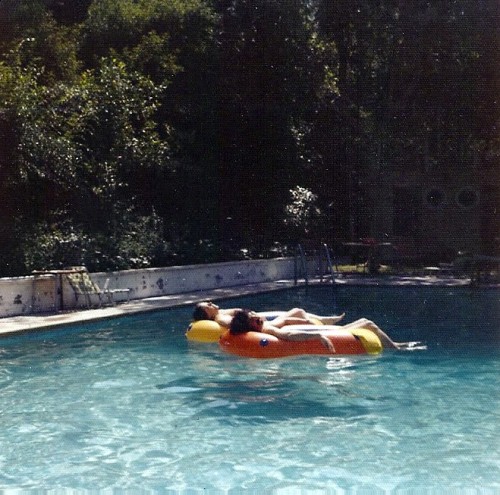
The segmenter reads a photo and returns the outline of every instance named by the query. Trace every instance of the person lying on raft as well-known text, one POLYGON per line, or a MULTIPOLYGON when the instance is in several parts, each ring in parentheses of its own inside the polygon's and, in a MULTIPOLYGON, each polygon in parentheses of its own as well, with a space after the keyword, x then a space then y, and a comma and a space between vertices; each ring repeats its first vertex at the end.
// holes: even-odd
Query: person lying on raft
MULTIPOLYGON (((280 328, 287 325, 302 324, 315 324, 318 320, 325 324, 333 325, 342 319, 345 314, 337 316, 321 316, 306 312, 301 308, 293 308, 279 315, 272 320, 272 326, 280 328)), ((237 312, 243 310, 240 308, 234 308, 222 309, 211 301, 197 303, 194 310, 193 315, 193 321, 206 320, 211 320, 215 321, 220 325, 228 329, 234 316, 237 312)))
POLYGON ((332 353, 336 352, 333 344, 327 337, 325 331, 306 331, 296 330, 291 327, 278 328, 272 324, 275 321, 270 322, 255 312, 248 310, 236 310, 230 324, 229 331, 232 335, 240 335, 251 331, 265 333, 276 337, 283 340, 294 341, 320 340, 323 345, 332 353))
MULTIPOLYGON (((413 346, 417 344, 417 342, 395 342, 379 327, 372 321, 365 318, 361 318, 351 323, 341 326, 335 325, 334 329, 330 328, 326 330, 320 330, 320 326, 317 332, 309 330, 298 331, 291 328, 286 328, 288 335, 292 332, 296 335, 306 333, 310 333, 316 337, 334 334, 337 330, 343 329, 350 330, 360 329, 363 328, 371 331, 377 335, 384 349, 405 349, 413 346)), ((264 333, 270 333, 274 335, 280 337, 274 333, 271 333, 277 329, 281 331, 286 327, 286 324, 279 326, 275 324, 275 320, 269 321, 263 320, 263 324, 262 326, 264 333), (269 328, 271 332, 266 332, 269 328)), ((239 314, 238 318, 244 320, 245 318, 241 314, 242 311, 248 313, 248 310, 239 310, 235 310, 229 329, 233 324, 234 318, 239 314)), ((305 340, 307 339, 295 338, 287 340, 305 340)), ((249 312, 251 313, 260 317, 256 312, 249 312)), ((322 339, 324 343, 326 342, 322 339)))

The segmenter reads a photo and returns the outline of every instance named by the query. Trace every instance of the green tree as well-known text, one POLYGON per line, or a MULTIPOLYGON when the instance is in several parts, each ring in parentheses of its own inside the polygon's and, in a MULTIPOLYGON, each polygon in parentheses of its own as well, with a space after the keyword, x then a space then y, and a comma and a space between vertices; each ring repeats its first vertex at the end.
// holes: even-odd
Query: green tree
POLYGON ((499 29, 494 24, 498 7, 494 2, 474 2, 467 0, 448 2, 398 2, 390 0, 376 3, 364 0, 333 2, 319 1, 317 15, 320 38, 328 42, 333 41, 337 49, 336 61, 339 95, 334 101, 324 101, 314 128, 313 141, 319 146, 325 169, 331 169, 330 181, 325 173, 317 188, 318 194, 336 210, 336 222, 343 236, 357 237, 369 234, 369 217, 360 213, 369 189, 395 165, 408 169, 424 167, 438 169, 445 173, 461 173, 461 169, 470 169, 475 153, 486 141, 490 142, 498 115, 498 106, 493 95, 498 84, 492 68, 498 66, 498 56, 494 49, 499 29), (358 221, 364 216, 367 222, 358 221))
POLYGON ((141 172, 168 165, 168 143, 160 138, 154 116, 162 89, 139 74, 128 73, 124 64, 105 59, 98 70, 83 73, 78 83, 74 85, 59 84, 51 87, 37 86, 37 91, 27 95, 28 100, 18 107, 22 124, 20 131, 19 154, 19 164, 26 177, 36 177, 69 195, 76 191, 80 198, 73 198, 73 203, 86 219, 93 216, 86 210, 98 207, 101 212, 112 211, 117 201, 127 201, 131 196, 130 178, 141 172))
MULTIPOLYGON (((170 238, 182 242, 192 236, 196 240, 211 234, 212 226, 205 220, 213 216, 217 198, 216 184, 212 178, 214 136, 218 133, 214 122, 214 102, 218 97, 214 92, 214 77, 216 73, 216 58, 213 34, 216 17, 207 3, 199 0, 183 1, 156 0, 139 2, 127 1, 118 3, 110 1, 97 2, 92 5, 82 31, 81 54, 90 67, 99 56, 111 54, 131 68, 145 75, 164 88, 156 119, 163 130, 160 134, 163 139, 175 139, 175 145, 172 149, 172 157, 179 166, 167 176, 153 178, 158 187, 152 200, 159 215, 165 218, 166 235, 170 238)), ((139 188, 147 188, 144 178, 136 177, 133 182, 139 188)))
POLYGON ((4 206, 0 224, 1 249, 10 255, 10 273, 15 272, 13 259, 36 259, 15 251, 32 249, 27 237, 38 238, 43 231, 54 232, 53 243, 40 239, 52 261, 81 235, 89 264, 94 250, 107 266, 125 266, 131 258, 136 264, 167 258, 181 262, 226 259, 245 247, 254 253, 291 234, 283 221, 290 190, 315 191, 314 205, 323 213, 314 233, 342 238, 369 235, 369 214, 363 213, 370 192, 394 164, 409 171, 422 166, 445 173, 461 173, 473 162, 494 164, 499 155, 498 124, 498 3, 493 0, 437 2, 291 0, 148 0, 100 1, 5 0, 0 3, 0 14, 5 21, 0 36, 0 189, 4 206), (148 229, 154 232, 142 253, 139 240, 148 229))
POLYGON ((314 111, 317 94, 324 82, 323 69, 318 60, 314 39, 314 28, 308 1, 286 1, 251 1, 217 2, 217 9, 221 17, 218 39, 220 46, 220 72, 223 76, 217 80, 218 103, 216 120, 219 126, 216 144, 219 164, 218 176, 223 200, 220 205, 219 224, 221 236, 228 238, 230 233, 237 238, 235 242, 261 242, 267 245, 281 235, 276 226, 280 225, 289 190, 303 180, 303 167, 310 157, 301 140, 314 111), (233 219, 226 225, 226 218, 233 219))
POLYGON ((319 228, 319 220, 322 213, 317 204, 318 197, 311 191, 304 187, 296 186, 294 189, 290 190, 291 202, 285 206, 285 224, 297 232, 297 241, 307 238, 319 228))
POLYGON ((18 63, 25 67, 29 66, 37 68, 40 73, 39 80, 45 84, 51 84, 57 81, 74 79, 79 70, 79 63, 77 55, 77 41, 79 33, 77 26, 67 26, 57 23, 51 13, 47 9, 44 3, 36 0, 21 0, 10 5, 3 14, 7 20, 2 23, 2 27, 6 28, 0 36, 0 57, 12 62, 14 57, 18 63))
POLYGON ((3 169, 8 183, 24 192, 26 200, 31 195, 30 201, 17 209, 18 217, 29 223, 50 220, 54 212, 62 208, 76 224, 81 225, 92 235, 100 233, 110 241, 110 246, 119 243, 118 239, 126 230, 123 211, 151 212, 150 196, 155 193, 155 178, 170 164, 168 140, 161 139, 154 119, 163 89, 138 73, 128 73, 124 64, 105 59, 98 70, 83 73, 77 84, 60 83, 47 87, 38 83, 39 74, 30 69, 10 69, 4 66, 2 91, 6 97, 2 113, 5 127, 16 138, 16 144, 11 150, 9 162, 12 166, 3 169))

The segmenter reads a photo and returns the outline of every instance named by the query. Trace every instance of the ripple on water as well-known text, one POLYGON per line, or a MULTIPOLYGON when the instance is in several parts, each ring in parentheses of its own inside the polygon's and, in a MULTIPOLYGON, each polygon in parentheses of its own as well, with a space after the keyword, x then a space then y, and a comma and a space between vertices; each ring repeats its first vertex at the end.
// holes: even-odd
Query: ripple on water
MULTIPOLYGON (((473 304, 459 300, 465 293, 422 295, 414 292, 398 293, 374 288, 366 298, 335 292, 343 307, 354 318, 357 306, 381 311, 368 316, 388 328, 403 329, 394 338, 425 339, 428 350, 408 353, 386 353, 377 357, 321 357, 263 361, 238 359, 220 354, 217 346, 195 347, 186 345, 182 333, 190 313, 183 309, 115 323, 102 322, 95 339, 88 327, 81 336, 75 331, 60 340, 52 336, 50 342, 5 345, 0 355, 0 378, 2 423, 0 438, 0 476, 0 489, 50 489, 57 486, 83 490, 97 488, 224 493, 244 491, 290 494, 298 491, 387 493, 398 489, 412 494, 424 488, 479 488, 500 491, 499 385, 500 361, 492 345, 457 348, 465 341, 456 332, 470 332, 474 321, 481 321, 481 338, 494 326, 483 321, 486 309, 476 297, 473 304), (457 327, 453 321, 435 323, 419 304, 424 296, 437 308, 449 301, 467 309, 468 328, 457 327)), ((296 300, 292 293, 285 296, 292 307, 313 305, 321 312, 333 312, 331 290, 296 300)), ((248 307, 267 306, 268 298, 241 302, 248 307)), ((447 312, 447 318, 460 317, 458 310, 447 312)))

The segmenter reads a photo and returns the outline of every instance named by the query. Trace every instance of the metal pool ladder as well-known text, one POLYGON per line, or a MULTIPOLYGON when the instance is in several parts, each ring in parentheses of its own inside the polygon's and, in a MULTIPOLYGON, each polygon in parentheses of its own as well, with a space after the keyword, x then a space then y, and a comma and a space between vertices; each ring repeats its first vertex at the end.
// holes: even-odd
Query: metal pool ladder
POLYGON ((300 243, 296 245, 294 260, 294 282, 296 286, 300 277, 303 278, 307 286, 309 282, 309 259, 312 258, 315 262, 315 267, 320 278, 320 282, 323 282, 325 275, 329 275, 332 284, 335 284, 335 274, 334 265, 330 253, 330 249, 326 243, 321 243, 314 248, 308 249, 302 244, 300 243), (326 263, 326 274, 323 268, 326 263))

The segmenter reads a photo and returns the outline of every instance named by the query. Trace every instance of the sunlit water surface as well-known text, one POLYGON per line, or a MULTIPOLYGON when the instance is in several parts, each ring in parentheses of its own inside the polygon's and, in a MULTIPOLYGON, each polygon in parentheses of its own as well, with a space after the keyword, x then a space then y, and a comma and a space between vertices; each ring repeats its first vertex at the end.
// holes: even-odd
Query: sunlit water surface
POLYGON ((216 344, 187 344, 184 334, 192 308, 185 308, 0 340, 0 488, 15 493, 38 489, 119 490, 166 493, 421 493, 432 489, 462 493, 500 493, 500 387, 499 290, 324 287, 280 292, 227 301, 223 304, 265 310, 303 306, 316 313, 347 312, 346 323, 363 315, 376 321, 397 340, 423 340, 428 350, 385 353, 377 357, 304 357, 276 360, 250 360, 223 355, 216 344))

